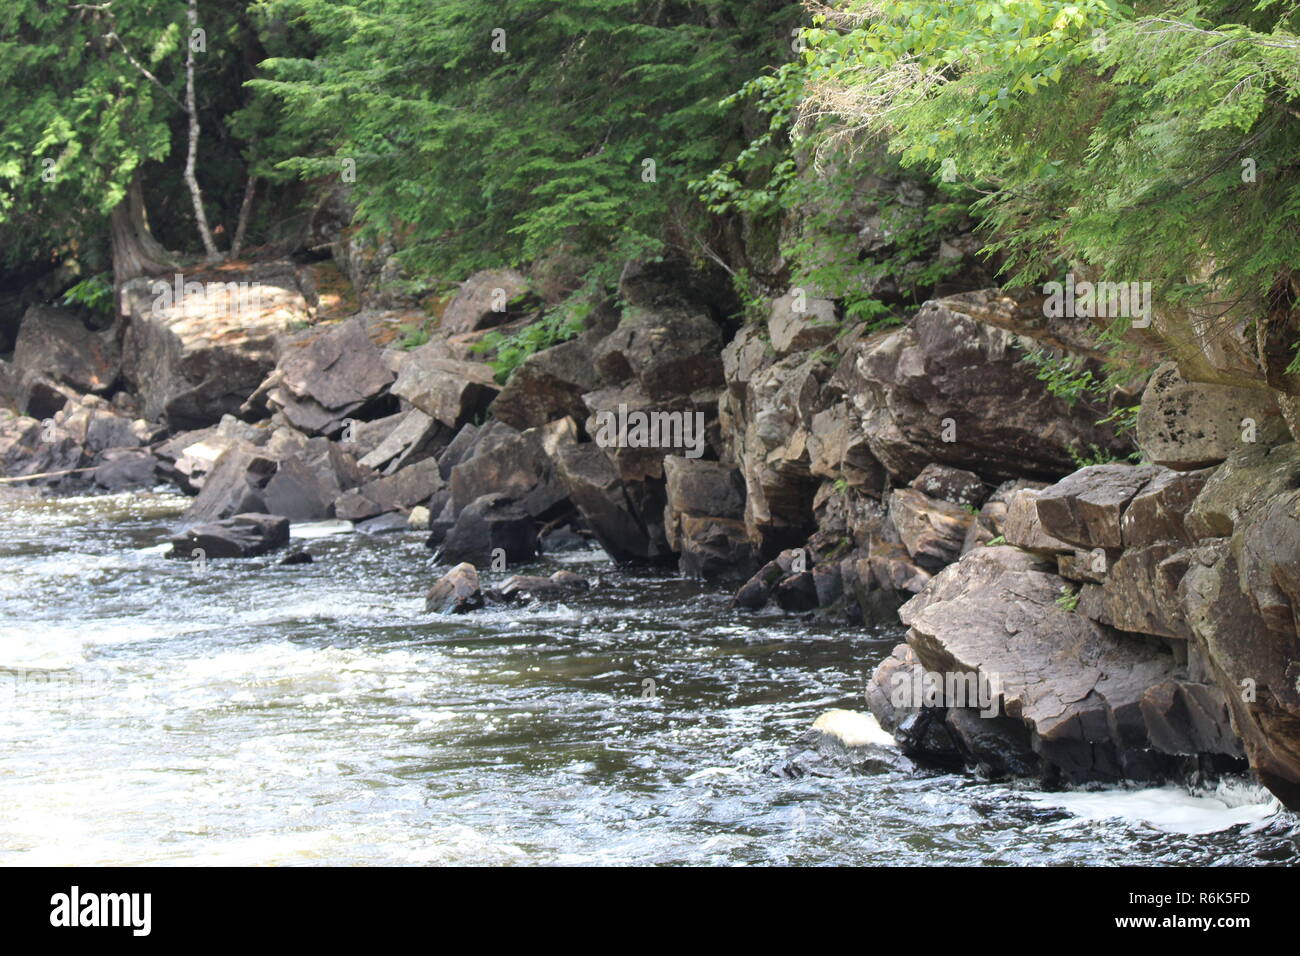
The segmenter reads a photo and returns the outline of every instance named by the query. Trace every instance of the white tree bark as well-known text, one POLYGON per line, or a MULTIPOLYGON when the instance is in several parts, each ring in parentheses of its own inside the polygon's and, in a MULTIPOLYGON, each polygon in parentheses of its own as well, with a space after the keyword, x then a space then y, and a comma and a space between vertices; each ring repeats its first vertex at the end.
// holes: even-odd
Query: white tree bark
POLYGON ((221 258, 208 222, 196 173, 198 143, 200 130, 196 103, 193 35, 198 26, 197 0, 188 0, 188 17, 190 32, 187 42, 186 75, 186 92, 185 109, 188 115, 188 148, 184 176, 190 192, 199 231, 209 260, 214 261, 221 258))

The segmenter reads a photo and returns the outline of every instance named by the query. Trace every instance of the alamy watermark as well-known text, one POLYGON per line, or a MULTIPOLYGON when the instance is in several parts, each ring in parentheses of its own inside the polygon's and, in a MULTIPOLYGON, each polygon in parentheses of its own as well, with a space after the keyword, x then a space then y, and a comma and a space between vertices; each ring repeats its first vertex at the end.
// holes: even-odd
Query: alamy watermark
POLYGON ((201 282, 194 280, 186 281, 182 274, 176 273, 171 284, 161 279, 150 284, 150 290, 155 297, 151 307, 152 314, 159 315, 180 305, 183 315, 199 314, 210 315, 231 315, 261 312, 262 308, 260 285, 247 282, 201 282))
POLYGON ((998 716, 1002 687, 1000 674, 975 671, 953 671, 941 673, 914 668, 909 671, 898 671, 892 675, 891 704, 898 709, 952 707, 977 709, 982 717, 989 718, 998 716))
POLYGON ((600 447, 682 449, 686 458, 696 459, 702 456, 706 444, 704 412, 628 410, 626 404, 620 403, 617 410, 600 410, 595 417, 597 428, 595 441, 600 447))
POLYGON ((1071 272, 1064 283, 1054 281, 1044 284, 1043 291, 1047 297, 1043 304, 1043 314, 1049 318, 1129 318, 1134 329, 1150 327, 1152 310, 1152 282, 1077 282, 1071 272))

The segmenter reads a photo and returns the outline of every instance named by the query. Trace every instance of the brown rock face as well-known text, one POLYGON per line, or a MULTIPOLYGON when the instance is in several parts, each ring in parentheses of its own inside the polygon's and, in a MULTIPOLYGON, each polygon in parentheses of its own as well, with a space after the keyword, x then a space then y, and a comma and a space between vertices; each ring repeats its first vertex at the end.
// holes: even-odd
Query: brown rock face
POLYGON ((445 335, 450 336, 492 328, 519 316, 519 309, 511 304, 527 293, 528 285, 524 276, 514 269, 480 271, 467 279, 445 310, 439 326, 445 335))
POLYGON ((1156 467, 1108 464, 1085 467, 1039 493, 1036 499, 1037 512, 1044 531, 1055 538, 1085 548, 1120 548, 1123 544, 1121 517, 1128 504, 1160 471, 1156 467))
POLYGON ((108 391, 119 377, 121 357, 111 335, 89 331, 74 314, 43 306, 33 306, 26 311, 16 341, 11 372, 21 411, 28 412, 31 386, 36 379, 44 377, 82 393, 99 393, 108 391))
POLYGON ((276 339, 294 323, 310 319, 310 308, 298 286, 292 264, 272 263, 249 272, 180 277, 179 290, 176 281, 133 279, 122 287, 129 320, 123 347, 125 377, 143 401, 145 417, 152 420, 165 418, 173 429, 191 429, 213 424, 226 414, 236 414, 275 366, 276 339))
POLYGON ((865 339, 856 346, 853 361, 861 388, 850 393, 873 453, 894 476, 909 481, 931 462, 971 469, 988 478, 1056 477, 1074 469, 1072 454, 1095 447, 1117 453, 1127 452, 1126 443, 1108 427, 1092 424, 1106 415, 1102 409, 1070 405, 1051 395, 1021 358, 1014 335, 979 323, 949 307, 945 299, 926 303, 909 326, 884 336, 865 339))
POLYGON ((1143 395, 1138 418, 1138 443, 1146 459, 1156 464, 1180 470, 1192 470, 1219 463, 1244 444, 1253 443, 1271 444, 1285 439, 1286 429, 1273 395, 1265 389, 1243 389, 1228 386, 1186 382, 1180 375, 1176 363, 1170 362, 1159 367, 1152 376, 1143 395))
POLYGON ((500 390, 491 367, 483 363, 465 362, 439 357, 438 343, 432 342, 409 353, 390 391, 449 428, 458 428, 484 412, 500 390))
MULTIPOLYGON (((1075 781, 1159 777, 1177 751, 1161 754, 1155 742, 1160 733, 1170 739, 1168 728, 1146 720, 1142 702, 1149 689, 1166 681, 1186 678, 1168 649, 1126 637, 1056 603, 1065 583, 1040 559, 1011 547, 977 549, 940 573, 925 591, 906 605, 900 615, 909 628, 907 639, 921 668, 937 674, 980 675, 999 689, 1002 715, 1022 725, 1044 770, 1075 781)), ((1008 739, 1005 734, 970 734, 973 707, 967 704, 961 717, 968 732, 960 735, 968 746, 1008 739)), ((883 708, 876 716, 884 722, 892 716, 883 708)), ((1011 745, 1004 757, 1020 756, 1011 745)))

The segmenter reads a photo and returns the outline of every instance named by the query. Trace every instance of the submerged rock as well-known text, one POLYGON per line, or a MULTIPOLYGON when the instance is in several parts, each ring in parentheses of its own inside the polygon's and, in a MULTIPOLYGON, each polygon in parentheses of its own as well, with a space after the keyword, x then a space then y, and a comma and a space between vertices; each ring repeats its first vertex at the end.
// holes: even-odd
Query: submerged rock
POLYGON ((203 558, 251 557, 260 555, 289 544, 290 522, 285 517, 265 514, 240 514, 224 520, 198 525, 170 539, 172 548, 167 557, 190 559, 196 558, 195 550, 200 551, 203 558))
POLYGON ((434 583, 426 593, 425 611, 446 614, 465 613, 485 606, 477 570, 472 563, 462 562, 454 567, 434 583))

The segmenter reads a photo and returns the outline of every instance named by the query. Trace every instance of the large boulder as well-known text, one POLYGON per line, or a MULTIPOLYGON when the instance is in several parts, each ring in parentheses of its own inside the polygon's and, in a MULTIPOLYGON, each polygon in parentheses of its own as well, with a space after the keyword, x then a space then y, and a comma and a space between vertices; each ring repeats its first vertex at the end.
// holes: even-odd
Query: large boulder
POLYGON ((32 382, 41 377, 47 377, 80 393, 105 393, 113 387, 120 375, 121 357, 112 333, 91 332, 75 314, 44 306, 31 306, 24 315, 14 348, 12 373, 20 399, 19 410, 28 411, 32 382))
POLYGON ((311 310, 299 287, 294 267, 289 263, 269 263, 249 271, 176 277, 172 280, 140 278, 123 284, 122 297, 128 320, 123 348, 123 374, 144 403, 144 416, 151 420, 164 418, 174 430, 201 428, 219 421, 224 414, 236 414, 276 365, 276 338, 294 324, 310 320, 311 310))
POLYGON ((1148 383, 1142 399, 1137 421, 1138 443, 1146 459, 1153 463, 1181 470, 1194 470, 1221 462, 1245 443, 1275 444, 1288 433, 1272 393, 1263 389, 1253 390, 1220 385, 1187 382, 1180 374, 1176 362, 1167 362, 1156 369, 1148 383))
POLYGON ((527 293, 529 284, 523 275, 512 269, 478 271, 464 282, 442 314, 439 327, 445 335, 450 336, 487 329, 504 323, 519 316, 519 307, 511 305, 527 293))
POLYGON ((501 426, 486 440, 479 442, 472 455, 453 466, 450 472, 450 488, 453 513, 457 514, 486 491, 499 493, 509 498, 521 509, 538 520, 549 521, 570 510, 567 490, 555 471, 553 457, 562 445, 576 443, 577 426, 568 418, 519 433, 501 426))
POLYGON ((443 614, 465 613, 485 606, 477 570, 473 564, 463 561, 455 566, 432 585, 426 593, 425 611, 443 614))
POLYGON ((535 353, 515 369, 490 408, 493 417, 519 430, 538 426, 559 418, 571 417, 578 421, 585 419, 587 410, 582 396, 599 388, 599 381, 586 341, 574 339, 535 353))
POLYGON ((195 526, 170 539, 172 548, 167 557, 190 559, 201 558, 253 557, 287 545, 289 541, 290 522, 286 517, 257 513, 253 514, 239 514, 227 519, 195 526))
MULTIPOLYGON (((1000 691, 1000 713, 1024 725, 1045 772, 1073 781, 1160 778, 1177 766, 1159 752, 1141 705, 1148 690, 1170 679, 1188 678, 1168 649, 1128 638, 1056 603, 1065 586, 1044 560, 1010 547, 977 549, 939 574, 925 591, 903 608, 900 616, 909 627, 907 641, 924 670, 941 675, 975 675, 1000 691)), ((876 714, 888 731, 887 714, 876 714)))
POLYGON ((927 302, 907 327, 883 335, 864 338, 853 348, 852 359, 857 386, 850 394, 873 453, 895 477, 910 481, 931 461, 974 470, 989 478, 1056 477, 1073 469, 1074 456, 1094 448, 1117 455, 1128 453, 1127 443, 1108 425, 1095 424, 1108 413, 1085 402, 1073 405, 1051 394, 1023 358, 1016 335, 978 322, 951 307, 944 299, 927 302))
POLYGON ((396 377, 385 363, 381 352, 370 339, 359 321, 354 319, 328 329, 309 343, 288 353, 279 362, 276 373, 278 384, 267 392, 270 404, 279 410, 293 427, 307 435, 334 435, 342 429, 346 419, 383 395, 396 377))
POLYGON ((509 564, 525 563, 535 557, 537 548, 537 529, 533 518, 517 506, 505 495, 490 493, 478 497, 457 514, 454 525, 441 542, 441 560, 451 562, 492 563, 500 556, 509 564))
POLYGON ((491 367, 483 363, 467 362, 441 357, 436 348, 437 343, 429 343, 409 353, 391 390, 416 408, 450 428, 456 429, 484 413, 500 390, 491 367))

